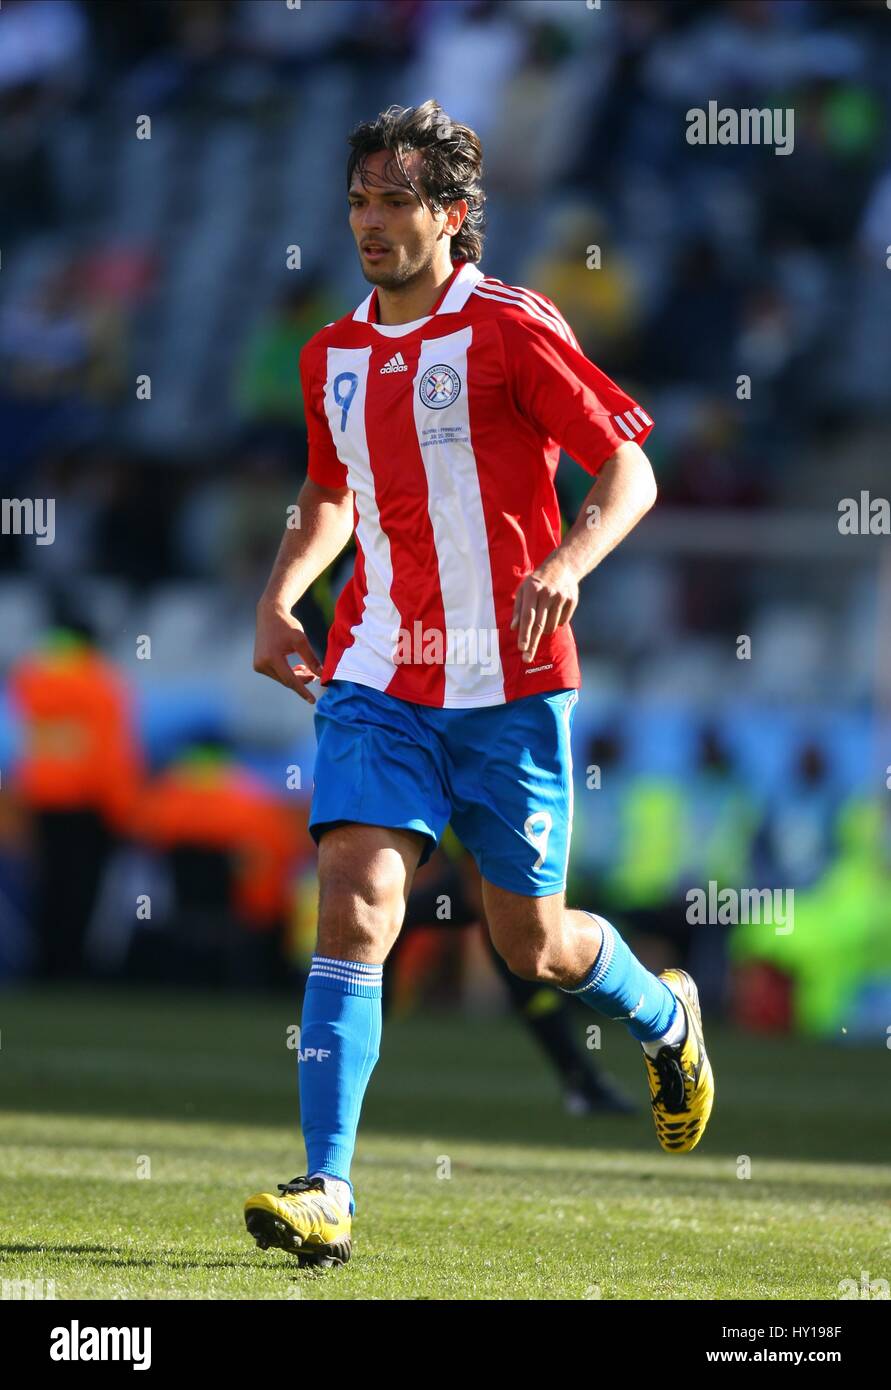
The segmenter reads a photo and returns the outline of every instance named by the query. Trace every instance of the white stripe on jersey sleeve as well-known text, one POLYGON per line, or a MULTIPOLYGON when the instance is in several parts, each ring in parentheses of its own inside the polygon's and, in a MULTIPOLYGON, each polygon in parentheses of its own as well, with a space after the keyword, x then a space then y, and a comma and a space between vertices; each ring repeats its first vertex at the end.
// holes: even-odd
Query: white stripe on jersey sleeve
POLYGON ((581 351, 578 341, 565 319, 557 310, 540 296, 524 288, 508 286, 488 276, 475 288, 474 293, 483 297, 517 304, 525 309, 534 317, 549 326, 567 342, 577 350, 581 351))

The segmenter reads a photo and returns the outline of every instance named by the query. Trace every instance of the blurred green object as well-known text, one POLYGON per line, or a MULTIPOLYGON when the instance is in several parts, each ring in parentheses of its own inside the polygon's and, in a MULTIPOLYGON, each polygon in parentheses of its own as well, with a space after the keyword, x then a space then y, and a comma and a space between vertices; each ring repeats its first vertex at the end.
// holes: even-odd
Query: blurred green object
POLYGON ((769 962, 786 971, 794 980, 794 1024, 799 1031, 810 1036, 839 1037, 867 979, 891 978, 891 880, 883 845, 885 809, 877 799, 852 798, 842 807, 838 824, 838 853, 829 868, 810 889, 795 891, 793 930, 787 933, 777 932, 771 923, 738 924, 732 931, 728 948, 734 962, 757 960, 769 962))
POLYGON ((329 296, 309 290, 304 293, 293 293, 283 298, 258 325, 246 345, 238 377, 237 392, 239 407, 245 418, 256 422, 301 425, 305 418, 299 371, 299 356, 304 344, 325 324, 335 320, 340 311, 329 296))
POLYGON ((829 143, 836 153, 857 156, 878 152, 877 145, 882 136, 883 123, 881 107, 874 94, 862 86, 847 84, 838 87, 828 98, 825 106, 826 128, 829 143))

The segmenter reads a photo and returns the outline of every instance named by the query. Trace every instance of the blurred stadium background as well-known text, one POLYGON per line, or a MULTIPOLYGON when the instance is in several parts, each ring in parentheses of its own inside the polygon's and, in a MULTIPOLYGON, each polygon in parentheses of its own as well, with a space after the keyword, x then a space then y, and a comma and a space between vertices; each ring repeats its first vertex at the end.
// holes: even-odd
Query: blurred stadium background
MULTIPOLYGON (((489 223, 483 270, 554 297, 594 361, 633 392, 657 421, 650 448, 661 491, 657 510, 585 586, 575 623, 585 683, 576 722, 572 899, 615 915, 652 968, 686 963, 698 977, 707 1011, 743 1029, 881 1044, 891 1013, 891 741, 891 567, 887 537, 839 532, 840 499, 889 492, 891 345, 891 13, 881 0, 603 0, 427 0, 135 0, 4 0, 0 22, 0 472, 4 499, 56 499, 53 544, 3 527, 0 592, 0 982, 57 979, 296 990, 312 947, 315 880, 306 816, 313 764, 312 709, 252 671, 253 611, 307 461, 296 360, 303 341, 366 295, 345 218, 345 134, 361 117, 433 96, 483 138, 489 223), (686 112, 709 103, 795 109, 794 150, 687 144, 686 112), (707 885, 795 890, 795 927, 687 925, 686 894, 707 885)), ((459 1006, 487 1017, 506 1006, 474 920, 473 871, 449 842, 418 886, 409 936, 392 970, 398 1007, 459 1006), (441 892, 462 903, 447 932, 436 915, 441 892)), ((318 647, 352 560, 349 552, 297 609, 318 647)), ((558 476, 564 515, 573 518, 587 487, 584 472, 564 458, 558 476)))

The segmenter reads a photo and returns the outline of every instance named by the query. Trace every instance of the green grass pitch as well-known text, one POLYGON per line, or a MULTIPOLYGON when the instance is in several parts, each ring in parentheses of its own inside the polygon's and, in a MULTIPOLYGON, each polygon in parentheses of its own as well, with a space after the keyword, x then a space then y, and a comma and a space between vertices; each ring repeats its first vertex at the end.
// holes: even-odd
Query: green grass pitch
MULTIPOLYGON (((640 1116, 579 1119, 566 1116, 550 1072, 521 1028, 509 1017, 489 1020, 442 1015, 388 1022, 365 1108, 354 1171, 358 1201, 352 1262, 340 1271, 301 1271, 283 1251, 259 1252, 243 1228, 242 1205, 248 1195, 304 1171, 297 1119, 296 1058, 286 1040, 297 1011, 291 999, 45 989, 0 995, 0 1279, 7 1298, 18 1280, 42 1280, 60 1298, 117 1299, 837 1299, 842 1279, 891 1278, 891 1186, 887 1048, 747 1037, 705 1022, 717 1085, 716 1107, 704 1141, 690 1156, 664 1155, 655 1141, 640 1050, 620 1025, 605 1024, 600 1059, 642 1103, 640 1116)), ((579 1037, 592 1017, 578 1012, 579 1037)))

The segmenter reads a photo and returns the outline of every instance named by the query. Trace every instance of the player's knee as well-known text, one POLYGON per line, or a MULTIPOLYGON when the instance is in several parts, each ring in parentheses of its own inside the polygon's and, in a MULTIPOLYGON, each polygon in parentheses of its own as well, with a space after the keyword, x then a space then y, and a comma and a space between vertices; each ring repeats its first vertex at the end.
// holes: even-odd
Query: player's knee
POLYGON ((345 959, 384 959, 398 933, 404 914, 404 900, 397 877, 385 871, 354 873, 346 865, 332 867, 320 876, 319 919, 319 954, 331 953, 345 959))
POLYGON ((532 982, 550 980, 553 975, 551 964, 551 949, 546 941, 525 940, 521 939, 499 940, 493 936, 494 945, 512 973, 525 980, 532 982))

